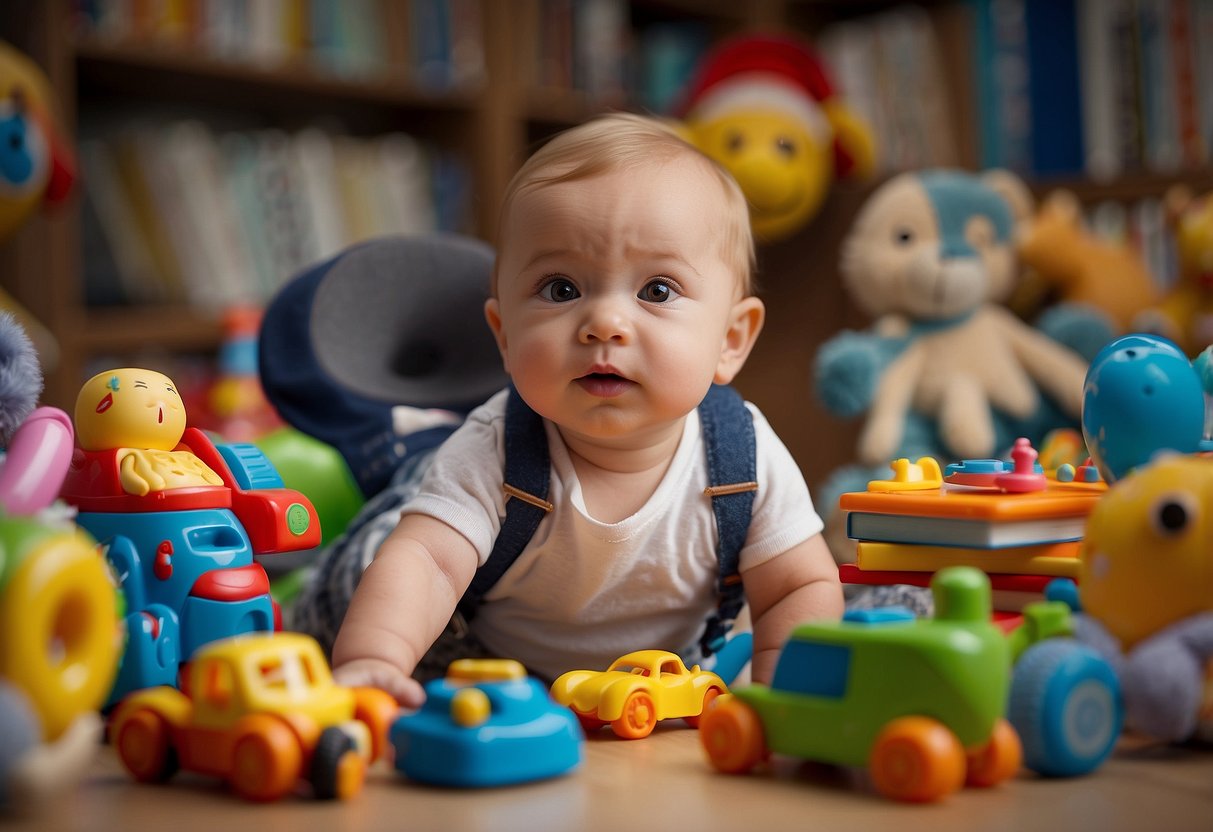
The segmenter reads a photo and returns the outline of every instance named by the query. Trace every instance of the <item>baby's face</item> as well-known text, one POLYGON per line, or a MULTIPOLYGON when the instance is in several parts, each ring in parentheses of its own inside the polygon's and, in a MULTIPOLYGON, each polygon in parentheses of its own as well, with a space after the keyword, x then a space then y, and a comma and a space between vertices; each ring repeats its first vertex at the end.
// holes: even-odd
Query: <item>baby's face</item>
POLYGON ((735 305, 741 298, 738 278, 722 257, 721 236, 727 226, 722 187, 704 167, 689 158, 527 190, 517 196, 503 231, 496 298, 485 308, 512 380, 530 406, 568 431, 591 440, 610 440, 672 425, 696 407, 719 374, 735 305))
POLYGON ((143 369, 123 368, 100 373, 85 383, 78 397, 75 412, 75 424, 79 445, 86 450, 101 450, 120 447, 171 450, 180 442, 186 423, 185 408, 170 378, 160 373, 143 369))

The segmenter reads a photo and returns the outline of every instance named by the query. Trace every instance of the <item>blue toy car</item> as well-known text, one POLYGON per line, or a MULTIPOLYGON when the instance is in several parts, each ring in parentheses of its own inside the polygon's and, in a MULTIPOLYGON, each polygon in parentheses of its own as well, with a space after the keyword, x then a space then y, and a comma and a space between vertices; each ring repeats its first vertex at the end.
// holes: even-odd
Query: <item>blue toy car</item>
POLYGON ((520 783, 557 776, 575 768, 581 761, 584 736, 573 712, 556 704, 540 681, 526 676, 523 666, 514 660, 488 660, 464 659, 452 663, 445 678, 426 684, 426 702, 419 711, 399 717, 388 734, 395 749, 395 768, 411 779, 428 784, 458 787, 484 787, 520 783))

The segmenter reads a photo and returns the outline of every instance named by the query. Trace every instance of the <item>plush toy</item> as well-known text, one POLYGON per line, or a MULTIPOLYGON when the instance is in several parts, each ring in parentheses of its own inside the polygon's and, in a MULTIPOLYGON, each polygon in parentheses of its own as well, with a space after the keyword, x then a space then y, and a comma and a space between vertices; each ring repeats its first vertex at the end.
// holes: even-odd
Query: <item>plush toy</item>
POLYGON ((996 413, 1027 421, 1040 411, 1043 391, 1071 420, 1079 416, 1086 362, 1077 354, 1026 325, 999 304, 1013 288, 1016 271, 1013 237, 1015 218, 1030 211, 1030 198, 1021 182, 1008 173, 992 172, 980 177, 955 171, 938 170, 898 175, 876 191, 862 209, 842 248, 842 273, 853 300, 876 319, 870 339, 844 332, 853 348, 841 349, 828 341, 816 359, 816 390, 828 408, 853 414, 866 402, 868 415, 858 446, 860 463, 882 465, 902 454, 908 417, 913 413, 935 424, 941 444, 937 455, 947 459, 988 458, 999 450, 996 413), (867 347, 857 348, 856 339, 867 341, 867 347))
MULTIPOLYGON (((44 73, 29 58, 6 43, 0 40, 0 240, 6 239, 40 206, 50 207, 62 203, 70 194, 75 177, 74 155, 57 128, 50 84, 44 73)), ((58 345, 53 335, 4 290, 0 289, 0 308, 13 311, 19 323, 36 345, 44 364, 52 366, 57 359, 58 345)))
POLYGON ((1020 316, 1031 319, 1045 306, 1058 303, 1081 304, 1107 315, 1117 333, 1127 332, 1135 317, 1151 306, 1157 297, 1156 284, 1141 256, 1128 245, 1100 240, 1085 227, 1079 202, 1072 192, 1059 188, 1048 195, 1035 215, 1020 224, 1016 235, 1018 256, 1026 271, 1009 304, 1020 316))
POLYGON ((1191 455, 1171 455, 1144 466, 1114 485, 1091 513, 1083 546, 1080 586, 1084 614, 1076 618, 1077 635, 1111 661, 1122 683, 1127 725, 1166 742, 1199 738, 1213 743, 1213 478, 1213 460, 1191 455))
POLYGON ((689 139, 733 174, 749 202, 754 233, 761 240, 771 241, 789 236, 813 218, 836 177, 867 176, 874 168, 875 152, 870 130, 836 96, 822 64, 807 45, 788 37, 768 35, 744 37, 726 42, 706 56, 693 79, 680 113, 689 139))
POLYGON ((1213 342, 1213 192, 1196 198, 1186 186, 1176 186, 1167 191, 1165 200, 1168 223, 1174 235, 1178 257, 1178 275, 1175 285, 1156 305, 1139 316, 1134 323, 1134 329, 1160 334, 1176 342, 1187 355, 1194 356, 1213 342))
POLYGON ((74 159, 56 127, 51 104, 53 100, 46 77, 38 67, 24 55, 0 40, 0 239, 7 238, 39 205, 60 202, 68 196, 74 177, 74 159))
POLYGON ((45 407, 33 409, 43 380, 31 342, 10 314, 0 312, 0 438, 7 449, 0 471, 0 811, 36 810, 78 780, 93 758, 102 734, 102 722, 98 713, 116 673, 120 642, 114 586, 92 539, 78 530, 63 506, 55 501, 71 457, 73 440, 71 420, 61 410, 45 407))

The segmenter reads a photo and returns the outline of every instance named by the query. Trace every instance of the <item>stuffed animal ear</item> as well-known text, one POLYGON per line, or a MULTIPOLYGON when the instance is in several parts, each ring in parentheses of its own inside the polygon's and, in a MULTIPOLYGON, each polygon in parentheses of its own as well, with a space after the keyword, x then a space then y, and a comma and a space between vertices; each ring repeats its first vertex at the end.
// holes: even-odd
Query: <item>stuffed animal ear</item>
POLYGON ((841 178, 868 178, 874 173, 876 164, 876 152, 875 141, 870 128, 864 121, 837 99, 830 99, 821 103, 834 134, 833 145, 836 177, 841 178))
POLYGON ((1042 212, 1046 211, 1070 224, 1081 225, 1081 205, 1076 195, 1071 191, 1064 189, 1058 189, 1051 192, 1045 199, 1042 205, 1042 212))
POLYGON ((1004 198, 1010 207, 1016 224, 1020 223, 1031 218, 1034 210, 1034 199, 1031 192, 1021 178, 1010 171, 1003 169, 992 169, 982 173, 980 177, 983 183, 992 190, 1004 198))

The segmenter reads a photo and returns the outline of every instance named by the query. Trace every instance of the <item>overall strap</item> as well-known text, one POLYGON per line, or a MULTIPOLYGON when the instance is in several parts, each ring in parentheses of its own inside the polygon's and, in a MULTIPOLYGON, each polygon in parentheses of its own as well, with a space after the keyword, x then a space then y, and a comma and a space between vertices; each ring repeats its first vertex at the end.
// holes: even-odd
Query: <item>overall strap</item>
POLYGON ((542 418, 525 403, 511 384, 506 407, 504 435, 505 445, 505 470, 506 514, 493 548, 486 562, 478 569, 457 607, 465 621, 471 621, 485 595, 513 564, 529 542, 542 519, 554 507, 547 501, 550 479, 550 460, 547 440, 542 418))
POLYGON ((752 417, 740 395, 729 386, 713 385, 698 409, 707 457, 709 485, 704 492, 711 500, 718 533, 717 554, 719 567, 717 585, 718 608, 709 619, 700 640, 703 657, 711 656, 724 645, 728 633, 746 601, 739 569, 739 555, 747 537, 757 483, 756 462, 756 442, 752 417))

